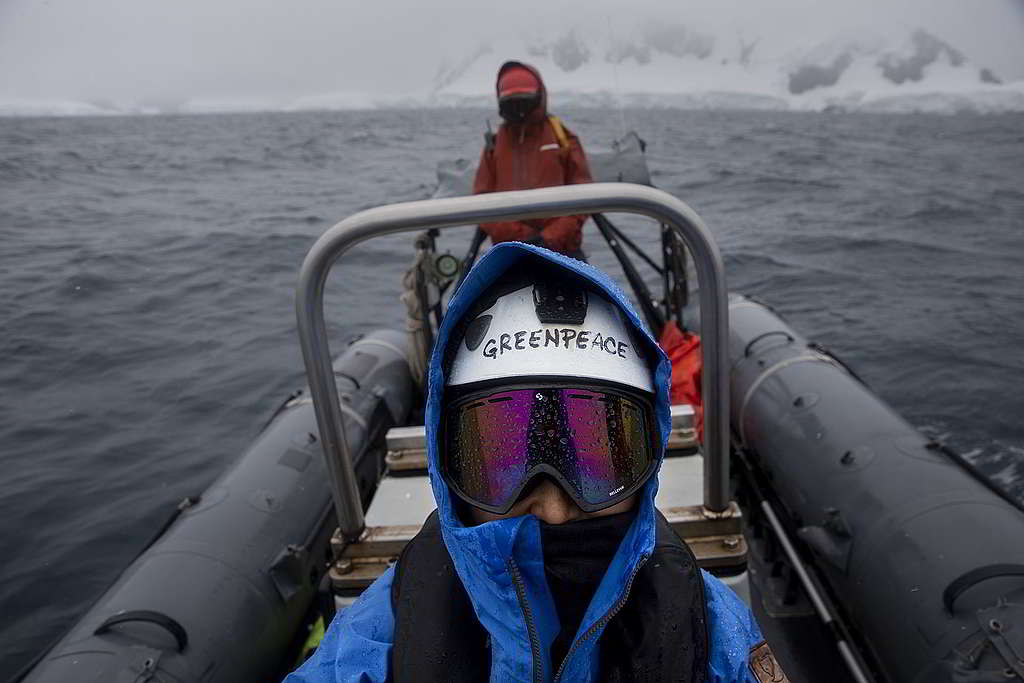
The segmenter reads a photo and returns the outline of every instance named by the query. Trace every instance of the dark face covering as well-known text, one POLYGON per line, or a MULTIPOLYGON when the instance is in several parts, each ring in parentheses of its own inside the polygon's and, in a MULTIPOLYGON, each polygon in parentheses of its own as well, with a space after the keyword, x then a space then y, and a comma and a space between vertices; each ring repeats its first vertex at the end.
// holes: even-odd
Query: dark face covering
POLYGON ((551 647, 551 664, 557 669, 564 659, 580 625, 586 610, 604 574, 635 516, 635 511, 631 510, 623 513, 592 518, 565 524, 554 525, 541 522, 540 526, 546 578, 554 600, 561 626, 561 630, 551 647))
POLYGON ((499 98, 499 113, 504 120, 512 124, 521 124, 525 122, 532 112, 536 110, 540 103, 540 93, 517 93, 499 98))

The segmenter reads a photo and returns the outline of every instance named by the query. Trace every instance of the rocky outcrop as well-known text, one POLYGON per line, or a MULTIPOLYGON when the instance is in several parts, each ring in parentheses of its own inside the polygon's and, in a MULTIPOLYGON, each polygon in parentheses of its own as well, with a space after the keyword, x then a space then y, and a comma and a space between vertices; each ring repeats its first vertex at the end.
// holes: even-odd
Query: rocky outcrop
POLYGON ((979 78, 981 82, 990 84, 999 85, 1003 84, 1003 81, 988 68, 982 68, 979 72, 979 78))
POLYGON ((715 44, 714 36, 696 31, 682 24, 675 24, 649 23, 645 28, 643 35, 644 43, 654 50, 678 57, 692 56, 704 60, 712 54, 715 44))
POLYGON ((705 59, 712 55, 716 42, 714 36, 694 30, 686 25, 677 23, 648 23, 643 28, 637 40, 616 42, 606 51, 605 60, 610 63, 619 64, 632 60, 641 65, 649 63, 653 54, 659 53, 676 57, 693 57, 699 59, 705 59))
MULTIPOLYGON (((896 85, 924 80, 927 68, 942 60, 953 67, 964 67, 968 61, 963 53, 948 43, 921 29, 917 29, 910 34, 906 45, 899 49, 887 48, 868 42, 850 42, 835 45, 823 44, 811 52, 814 57, 806 57, 788 72, 788 88, 790 93, 798 94, 835 85, 858 57, 871 60, 885 80, 896 85)), ((984 83, 997 84, 1002 83, 991 70, 984 68, 978 71, 979 80, 984 83)))
POLYGON ((853 61, 853 53, 846 51, 835 57, 830 64, 823 65, 807 64, 799 67, 789 75, 788 86, 789 93, 800 94, 819 87, 827 87, 836 84, 843 73, 853 61))
POLYGON ((551 45, 550 53, 553 63, 567 73, 577 69, 588 61, 590 57, 590 52, 588 48, 576 35, 575 31, 571 31, 557 40, 551 45))
POLYGON ((911 36, 912 49, 909 55, 883 54, 877 63, 886 79, 899 85, 907 81, 920 81, 924 75, 924 69, 945 56, 954 67, 960 66, 966 61, 963 53, 936 37, 918 28, 911 36))
POLYGON ((434 90, 440 90, 456 82, 481 58, 491 53, 493 49, 485 43, 481 43, 474 51, 455 61, 445 61, 440 64, 433 80, 434 90))

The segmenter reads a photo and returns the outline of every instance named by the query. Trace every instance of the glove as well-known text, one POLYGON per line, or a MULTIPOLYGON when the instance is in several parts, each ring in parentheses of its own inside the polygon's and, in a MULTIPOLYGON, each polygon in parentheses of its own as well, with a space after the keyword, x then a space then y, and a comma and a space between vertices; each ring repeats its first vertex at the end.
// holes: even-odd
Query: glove
POLYGON ((537 232, 529 226, 521 222, 515 221, 503 221, 501 222, 485 223, 480 225, 481 229, 490 236, 494 244, 509 241, 521 241, 534 235, 537 232))
POLYGON ((582 239, 582 224, 586 216, 564 216, 551 219, 544 228, 541 235, 546 244, 553 250, 568 254, 578 251, 581 247, 582 239))

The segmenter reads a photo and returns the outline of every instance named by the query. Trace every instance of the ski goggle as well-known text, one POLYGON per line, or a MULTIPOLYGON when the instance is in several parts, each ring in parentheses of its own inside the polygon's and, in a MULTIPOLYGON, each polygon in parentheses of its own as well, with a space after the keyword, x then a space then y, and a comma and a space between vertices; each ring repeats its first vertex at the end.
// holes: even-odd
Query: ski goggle
POLYGON ((543 472, 554 478, 584 511, 591 512, 610 507, 632 495, 647 479, 656 467, 655 433, 650 402, 637 396, 602 388, 532 387, 478 392, 458 399, 446 409, 442 462, 443 476, 458 496, 472 505, 496 514, 506 514, 533 477, 543 472))
POLYGON ((526 119, 540 104, 540 93, 517 93, 506 95, 499 98, 499 114, 507 121, 511 123, 523 123, 526 119))

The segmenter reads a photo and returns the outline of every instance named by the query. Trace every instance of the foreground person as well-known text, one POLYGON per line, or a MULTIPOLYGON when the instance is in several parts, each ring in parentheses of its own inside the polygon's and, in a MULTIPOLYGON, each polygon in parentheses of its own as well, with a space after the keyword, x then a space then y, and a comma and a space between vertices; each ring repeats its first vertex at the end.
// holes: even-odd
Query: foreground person
POLYGON ((657 477, 669 429, 669 363, 616 286, 590 266, 535 247, 513 243, 492 248, 472 271, 451 302, 431 358, 426 415, 429 472, 437 508, 391 568, 332 622, 317 652, 286 682, 417 680, 428 681, 664 681, 756 683, 752 662, 775 664, 750 611, 729 588, 697 567, 692 553, 654 507, 657 477))
MULTIPOLYGON (((521 190, 593 182, 585 154, 578 138, 547 110, 547 92, 539 73, 532 67, 516 61, 508 61, 498 71, 496 87, 499 111, 503 122, 495 136, 489 136, 481 156, 473 186, 473 194, 502 191, 521 190)), ((491 237, 492 242, 521 241, 535 244, 582 259, 582 226, 587 217, 583 215, 521 221, 505 221, 481 224, 480 228, 491 237)))

